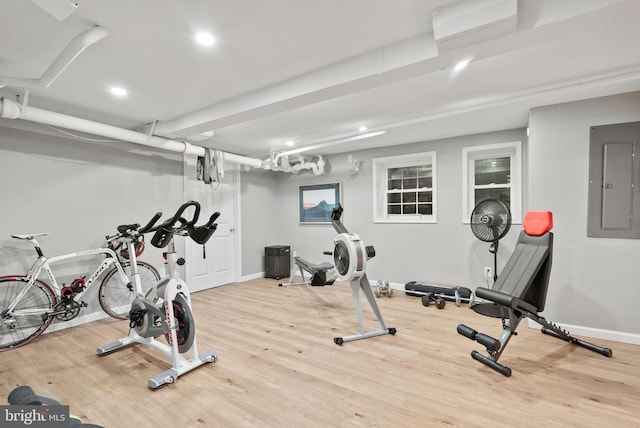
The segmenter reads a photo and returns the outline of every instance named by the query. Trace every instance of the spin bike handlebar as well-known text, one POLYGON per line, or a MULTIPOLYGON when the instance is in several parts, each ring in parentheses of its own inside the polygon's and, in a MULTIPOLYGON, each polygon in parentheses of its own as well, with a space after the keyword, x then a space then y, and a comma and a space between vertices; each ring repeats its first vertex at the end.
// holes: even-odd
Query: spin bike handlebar
POLYGON ((117 228, 118 234, 111 236, 106 237, 107 241, 111 241, 119 238, 128 237, 136 237, 148 232, 162 215, 162 212, 157 212, 154 216, 145 226, 141 228, 139 223, 137 223, 118 225, 117 228))
POLYGON ((215 212, 204 225, 195 226, 200 214, 200 204, 196 201, 188 201, 180 206, 173 216, 159 225, 155 225, 158 220, 162 216, 161 212, 156 213, 152 219, 142 228, 138 229, 138 233, 142 234, 146 233, 155 232, 151 242, 155 246, 159 248, 165 248, 176 233, 184 232, 193 239, 196 243, 204 245, 211 237, 217 228, 216 219, 220 216, 220 212, 215 212), (183 214, 190 207, 195 207, 190 220, 184 219, 183 214))
POLYGON ((220 212, 216 212, 209 218, 208 222, 201 226, 193 226, 188 229, 188 234, 196 243, 204 245, 211 237, 217 228, 216 219, 220 216, 220 212))
POLYGON ((148 233, 155 224, 161 217, 162 216, 162 212, 157 212, 147 224, 141 228, 138 229, 138 233, 143 234, 148 233))
POLYGON ((164 222, 157 226, 149 228, 147 232, 155 232, 151 242, 156 248, 163 248, 167 246, 172 239, 174 234, 184 230, 188 230, 194 226, 199 216, 200 210, 200 204, 195 201, 188 201, 180 206, 174 215, 164 222), (190 220, 185 219, 182 215, 190 206, 195 208, 190 220))

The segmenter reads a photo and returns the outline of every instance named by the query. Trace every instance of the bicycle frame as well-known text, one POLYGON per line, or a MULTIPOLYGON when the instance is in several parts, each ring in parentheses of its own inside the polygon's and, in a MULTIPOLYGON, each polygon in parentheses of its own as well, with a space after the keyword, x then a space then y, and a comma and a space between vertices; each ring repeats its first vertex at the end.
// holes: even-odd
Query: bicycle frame
MULTIPOLYGON (((74 296, 74 301, 80 297, 91 288, 97 278, 114 264, 118 272, 124 282, 129 282, 130 278, 125 272, 115 252, 109 248, 103 247, 101 248, 86 250, 48 258, 43 255, 39 255, 37 259, 32 266, 26 276, 29 282, 8 307, 6 313, 16 315, 24 315, 47 314, 48 310, 22 310, 17 313, 13 312, 16 306, 38 279, 42 272, 46 272, 56 296, 60 298, 62 288, 58 283, 50 266, 52 264, 70 259, 101 254, 107 256, 97 267, 85 282, 85 288, 74 296)), ((142 288, 135 268, 132 268, 132 281, 136 288, 136 292, 140 295, 142 288)), ((28 240, 33 244, 39 254, 42 254, 38 243, 36 239, 28 240)), ((135 255, 135 251, 130 253, 132 267, 136 266, 135 255)))

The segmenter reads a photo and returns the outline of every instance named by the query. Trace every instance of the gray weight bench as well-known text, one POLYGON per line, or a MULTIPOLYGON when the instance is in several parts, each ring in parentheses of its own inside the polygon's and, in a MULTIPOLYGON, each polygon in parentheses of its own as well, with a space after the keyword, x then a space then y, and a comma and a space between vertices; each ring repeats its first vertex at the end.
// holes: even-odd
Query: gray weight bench
POLYGON ((552 213, 548 211, 529 211, 526 216, 514 251, 492 288, 477 287, 475 292, 476 296, 487 301, 473 305, 471 309, 483 315, 502 319, 503 332, 498 339, 479 332, 463 324, 457 326, 458 333, 485 346, 488 354, 484 355, 474 350, 471 354, 472 358, 507 376, 511 376, 511 369, 497 362, 511 338, 516 333, 516 329, 523 318, 530 318, 542 326, 541 332, 580 346, 608 357, 612 356, 612 350, 573 337, 565 330, 538 314, 544 310, 552 262, 553 232, 552 213))

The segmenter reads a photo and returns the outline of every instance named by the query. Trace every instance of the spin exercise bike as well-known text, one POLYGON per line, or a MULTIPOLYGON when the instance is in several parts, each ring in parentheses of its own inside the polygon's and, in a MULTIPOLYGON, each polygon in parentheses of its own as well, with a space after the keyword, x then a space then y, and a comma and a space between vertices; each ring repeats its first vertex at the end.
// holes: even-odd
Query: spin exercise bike
MULTIPOLYGON (((395 328, 387 328, 366 275, 366 262, 375 256, 375 250, 373 246, 366 246, 357 234, 349 232, 341 221, 343 208, 339 205, 332 212, 331 220, 334 228, 338 234, 334 240, 334 250, 324 254, 333 255, 334 265, 327 263, 317 265, 296 256, 295 262, 299 269, 304 280, 303 269, 312 275, 309 283, 316 286, 331 285, 336 279, 350 284, 353 302, 356 313, 359 329, 359 333, 347 336, 334 338, 334 344, 341 345, 346 342, 388 334, 395 335, 397 331, 395 328), (364 327, 362 309, 360 298, 360 289, 365 296, 374 313, 381 328, 373 331, 365 332, 364 327)), ((287 284, 279 284, 280 286, 287 285, 297 285, 305 283, 293 283, 291 281, 287 284)))
POLYGON ((146 296, 137 298, 133 301, 129 315, 129 335, 125 337, 97 348, 97 356, 104 356, 135 343, 148 345, 172 358, 171 368, 149 379, 148 386, 152 390, 168 383, 175 383, 178 377, 204 364, 217 361, 218 353, 210 350, 199 355, 195 333, 195 323, 191 309, 190 293, 186 282, 180 278, 177 267, 184 264, 184 259, 176 257, 174 235, 188 236, 198 244, 205 245, 217 228, 215 221, 221 213, 215 212, 205 225, 196 226, 200 211, 199 202, 189 201, 180 206, 174 216, 157 226, 154 225, 163 213, 157 213, 151 223, 152 227, 145 227, 145 232, 155 232, 151 242, 157 248, 169 247, 166 256, 168 276, 160 280, 156 287, 148 292, 146 296), (193 210, 191 220, 187 221, 183 216, 189 208, 193 210), (168 345, 154 339, 162 335, 166 337, 168 345), (191 358, 185 358, 180 354, 191 353, 191 358))

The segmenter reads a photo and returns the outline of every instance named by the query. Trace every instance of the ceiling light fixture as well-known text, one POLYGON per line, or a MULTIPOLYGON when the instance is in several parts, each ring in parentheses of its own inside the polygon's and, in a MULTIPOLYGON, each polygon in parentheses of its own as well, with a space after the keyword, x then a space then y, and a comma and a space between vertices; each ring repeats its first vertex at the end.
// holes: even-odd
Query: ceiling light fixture
POLYGON ((205 32, 199 32, 195 34, 195 39, 197 43, 203 46, 212 46, 215 42, 215 40, 212 34, 205 32))
POLYGON ((123 97, 127 96, 128 92, 124 88, 120 87, 111 87, 110 90, 111 93, 115 96, 119 97, 123 97))
POLYGON ((286 145, 290 147, 294 145, 294 142, 292 140, 288 140, 290 141, 287 141, 286 145))
POLYGON ((460 61, 455 65, 453 70, 456 72, 461 70, 467 67, 471 60, 470 59, 466 59, 461 61, 460 61))
POLYGON ((367 126, 360 126, 358 130, 361 132, 363 132, 367 130, 368 129, 367 126))

